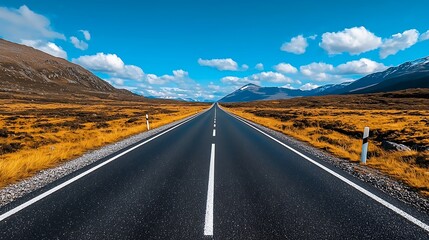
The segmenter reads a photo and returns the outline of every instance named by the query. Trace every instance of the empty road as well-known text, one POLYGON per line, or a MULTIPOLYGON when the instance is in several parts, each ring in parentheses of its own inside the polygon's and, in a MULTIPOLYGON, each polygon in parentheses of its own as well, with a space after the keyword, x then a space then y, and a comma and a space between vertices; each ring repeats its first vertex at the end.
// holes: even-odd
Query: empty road
POLYGON ((214 105, 211 109, 190 120, 105 158, 22 198, 0 209, 0 239, 229 239, 429 239, 428 215, 391 198, 378 190, 319 160, 314 156, 302 154, 257 129, 226 113, 214 105))

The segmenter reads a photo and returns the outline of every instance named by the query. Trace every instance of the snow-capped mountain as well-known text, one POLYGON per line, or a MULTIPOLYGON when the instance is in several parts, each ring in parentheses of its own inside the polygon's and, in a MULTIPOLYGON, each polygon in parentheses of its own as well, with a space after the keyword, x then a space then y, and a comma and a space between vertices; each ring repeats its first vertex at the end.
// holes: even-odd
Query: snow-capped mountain
POLYGON ((311 90, 305 91, 297 89, 291 89, 275 87, 262 87, 252 84, 248 84, 219 100, 221 102, 243 102, 261 100, 270 100, 291 98, 296 97, 315 96, 341 94, 373 93, 382 92, 395 91, 413 88, 429 88, 429 57, 425 57, 414 61, 407 62, 396 67, 391 67, 382 72, 374 73, 357 80, 335 84, 329 84, 311 90))
POLYGON ((391 67, 382 72, 374 73, 366 76, 341 89, 339 89, 333 92, 335 94, 360 93, 368 93, 392 91, 401 90, 409 88, 429 88, 429 57, 425 57, 414 61, 407 62, 396 67, 391 67))
POLYGON ((276 87, 261 87, 254 84, 247 84, 235 91, 219 100, 219 102, 242 102, 262 100, 266 100, 285 99, 289 98, 302 96, 306 96, 307 92, 297 89, 292 89, 276 87))
POLYGON ((314 95, 312 96, 319 95, 327 95, 331 94, 336 91, 338 91, 353 83, 355 81, 348 81, 337 84, 329 84, 321 86, 310 91, 309 95, 314 95))

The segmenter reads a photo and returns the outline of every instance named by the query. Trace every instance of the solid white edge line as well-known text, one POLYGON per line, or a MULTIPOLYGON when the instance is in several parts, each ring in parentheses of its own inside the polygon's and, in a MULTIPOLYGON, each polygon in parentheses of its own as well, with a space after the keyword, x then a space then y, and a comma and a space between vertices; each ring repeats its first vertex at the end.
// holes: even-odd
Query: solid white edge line
POLYGON ((337 173, 305 155, 291 147, 273 137, 252 125, 242 118, 231 114, 223 110, 223 111, 254 129, 271 139, 283 146, 310 162, 329 173, 357 190, 371 198, 386 207, 408 220, 428 232, 429 232, 429 226, 423 222, 402 210, 392 204, 370 192, 337 173))
POLYGON ((204 231, 204 235, 207 236, 212 236, 213 234, 213 219, 214 197, 214 182, 215 160, 215 144, 213 143, 211 147, 210 165, 209 176, 207 195, 206 210, 205 220, 204 231))
POLYGON ((103 162, 68 180, 39 195, 35 197, 0 215, 0 222, 14 214, 37 202, 42 199, 59 190, 64 187, 89 174, 107 164, 128 153, 155 139, 163 135, 184 124, 192 120, 208 111, 213 108, 213 104, 209 109, 195 115, 189 119, 172 127, 149 139, 131 148, 126 150, 115 156, 103 162))
POLYGON ((217 136, 216 135, 216 129, 213 129, 213 137, 217 136))

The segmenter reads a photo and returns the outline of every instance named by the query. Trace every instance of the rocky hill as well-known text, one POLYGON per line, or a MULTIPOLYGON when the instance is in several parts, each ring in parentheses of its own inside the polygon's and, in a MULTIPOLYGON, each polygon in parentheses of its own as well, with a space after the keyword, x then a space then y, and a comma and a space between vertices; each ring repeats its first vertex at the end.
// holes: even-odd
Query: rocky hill
POLYGON ((24 94, 47 95, 87 95, 103 97, 108 97, 133 96, 131 92, 125 90, 117 89, 80 66, 69 62, 61 58, 54 57, 41 51, 22 45, 10 42, 0 39, 0 91, 4 92, 24 94))

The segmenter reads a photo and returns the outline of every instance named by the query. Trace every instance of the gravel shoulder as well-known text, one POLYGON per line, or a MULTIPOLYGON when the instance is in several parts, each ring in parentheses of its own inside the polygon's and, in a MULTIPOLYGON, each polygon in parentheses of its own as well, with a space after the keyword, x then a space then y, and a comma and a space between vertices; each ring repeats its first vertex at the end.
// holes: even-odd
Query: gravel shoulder
POLYGON ((138 134, 117 142, 105 146, 95 150, 90 151, 79 157, 61 164, 59 166, 49 169, 43 170, 31 177, 0 189, 0 207, 4 206, 25 195, 41 188, 78 170, 88 165, 98 161, 137 142, 147 139, 157 134, 196 116, 206 111, 203 112, 163 126, 138 134))
POLYGON ((407 204, 415 207, 419 210, 425 213, 429 213, 429 199, 421 195, 405 184, 391 177, 386 175, 379 171, 360 164, 351 162, 347 160, 338 158, 330 154, 312 146, 307 143, 303 142, 279 132, 263 126, 228 112, 229 111, 223 110, 230 114, 239 118, 278 139, 284 142, 288 145, 304 153, 315 156, 323 161, 335 166, 336 167, 365 182, 369 183, 389 195, 407 204))

